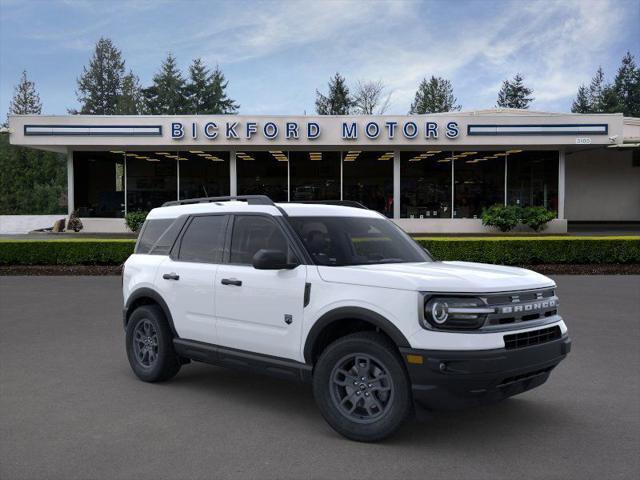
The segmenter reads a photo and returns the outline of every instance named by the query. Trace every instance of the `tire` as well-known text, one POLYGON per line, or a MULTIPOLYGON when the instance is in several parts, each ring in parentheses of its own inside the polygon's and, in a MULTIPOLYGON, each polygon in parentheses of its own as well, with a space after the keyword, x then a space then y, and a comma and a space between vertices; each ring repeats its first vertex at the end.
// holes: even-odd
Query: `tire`
POLYGON ((155 305, 145 305, 135 309, 132 313, 127 324, 126 335, 126 351, 131 368, 138 378, 146 382, 159 382, 168 380, 177 374, 181 366, 180 360, 173 347, 173 336, 161 308, 155 305))
POLYGON ((315 399, 323 417, 335 431, 352 440, 366 442, 373 442, 381 440, 391 435, 400 427, 410 414, 412 407, 412 401, 410 385, 405 368, 395 346, 383 335, 372 332, 360 332, 343 337, 330 344, 322 353, 315 366, 313 377, 313 388, 315 399))

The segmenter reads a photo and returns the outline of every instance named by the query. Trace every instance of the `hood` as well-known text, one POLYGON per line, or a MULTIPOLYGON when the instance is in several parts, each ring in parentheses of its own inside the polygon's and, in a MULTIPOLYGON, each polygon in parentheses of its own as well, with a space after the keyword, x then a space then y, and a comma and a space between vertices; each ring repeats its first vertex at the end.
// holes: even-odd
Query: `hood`
POLYGON ((466 293, 486 293, 533 289, 554 286, 554 282, 546 276, 521 268, 469 262, 424 262, 420 263, 402 263, 337 267, 319 266, 318 270, 322 279, 328 282, 407 290, 466 293))

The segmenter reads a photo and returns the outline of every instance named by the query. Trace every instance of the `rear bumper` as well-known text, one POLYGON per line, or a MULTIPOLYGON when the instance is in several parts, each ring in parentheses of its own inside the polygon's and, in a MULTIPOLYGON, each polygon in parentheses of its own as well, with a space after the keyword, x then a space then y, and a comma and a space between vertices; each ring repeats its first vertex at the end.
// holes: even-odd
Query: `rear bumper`
POLYGON ((559 339, 538 345, 509 350, 501 349, 477 351, 441 351, 400 348, 410 378, 415 402, 428 409, 453 409, 493 402, 534 388, 544 383, 555 366, 566 357, 571 348, 571 341, 566 334, 559 339))

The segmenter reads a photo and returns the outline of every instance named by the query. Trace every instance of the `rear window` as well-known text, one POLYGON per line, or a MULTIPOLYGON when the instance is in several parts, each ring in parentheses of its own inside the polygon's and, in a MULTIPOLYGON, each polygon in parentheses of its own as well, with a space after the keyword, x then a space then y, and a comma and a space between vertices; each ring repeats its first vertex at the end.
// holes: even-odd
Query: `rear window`
POLYGON ((222 259, 222 255, 224 247, 226 228, 228 216, 224 215, 213 215, 209 216, 197 216, 192 219, 181 239, 178 260, 188 262, 215 263, 220 263, 222 259))
POLYGON ((142 229, 136 248, 135 253, 140 254, 146 254, 150 252, 151 248, 172 223, 173 223, 174 219, 157 219, 153 220, 146 220, 142 229))

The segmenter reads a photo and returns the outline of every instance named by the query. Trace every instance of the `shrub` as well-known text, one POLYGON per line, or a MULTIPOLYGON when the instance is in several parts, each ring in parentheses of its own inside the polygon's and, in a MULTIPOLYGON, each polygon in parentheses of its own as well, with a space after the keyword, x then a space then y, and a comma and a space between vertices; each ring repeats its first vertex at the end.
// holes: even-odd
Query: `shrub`
POLYGON ((78 215, 78 211, 74 210, 71 214, 67 225, 67 230, 73 230, 74 232, 78 232, 83 229, 83 225, 78 215))
MULTIPOLYGON (((589 264, 640 263, 640 237, 458 237, 416 238, 418 242, 427 249, 439 260, 451 260, 501 264, 508 265, 529 265, 550 263, 561 264, 589 264)), ((0 265, 120 265, 132 254, 135 246, 135 239, 65 239, 63 240, 0 240, 0 265)))
POLYGON ((67 239, 63 240, 0 240, 0 265, 120 265, 132 254, 135 246, 135 240, 129 239, 67 239))
POLYGON ((508 232, 517 226, 520 220, 520 207, 514 206, 495 205, 483 210, 482 215, 482 221, 483 225, 496 227, 503 232, 508 232))
POLYGON ((521 220, 523 224, 527 225, 536 232, 543 230, 546 226, 548 222, 556 218, 556 213, 548 210, 542 206, 538 206, 536 207, 527 207, 522 209, 521 214, 521 220))
POLYGON ((132 212, 128 212, 125 217, 125 221, 127 226, 131 231, 138 234, 149 212, 143 211, 134 211, 132 212))
POLYGON ((601 264, 624 263, 640 263, 640 237, 497 237, 475 238, 471 237, 453 238, 442 237, 434 238, 417 238, 416 240, 439 260, 477 262, 510 265, 561 264, 601 264))

